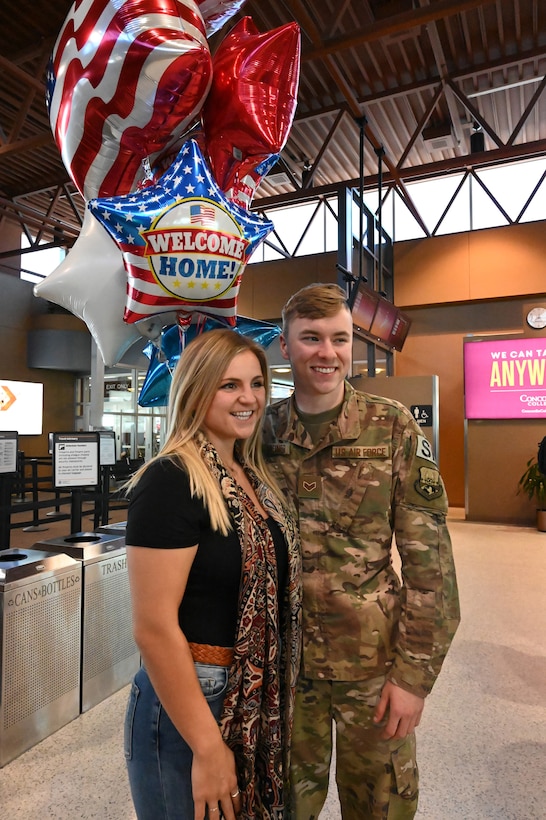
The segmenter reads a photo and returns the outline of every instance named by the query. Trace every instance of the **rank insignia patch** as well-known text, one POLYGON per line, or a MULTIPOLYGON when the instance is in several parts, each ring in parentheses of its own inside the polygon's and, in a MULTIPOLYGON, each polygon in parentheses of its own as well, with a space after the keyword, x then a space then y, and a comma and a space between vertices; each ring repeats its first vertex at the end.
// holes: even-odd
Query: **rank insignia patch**
POLYGON ((322 482, 320 477, 316 475, 304 474, 299 477, 298 486, 298 497, 301 498, 320 499, 322 490, 322 482))

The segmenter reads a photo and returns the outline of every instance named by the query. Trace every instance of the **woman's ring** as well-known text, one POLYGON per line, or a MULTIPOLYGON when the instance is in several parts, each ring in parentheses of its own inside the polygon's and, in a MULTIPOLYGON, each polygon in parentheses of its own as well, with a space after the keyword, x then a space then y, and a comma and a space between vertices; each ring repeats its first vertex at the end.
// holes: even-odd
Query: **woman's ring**
POLYGON ((213 808, 209 808, 209 812, 211 813, 213 812, 217 812, 219 810, 218 807, 211 807, 213 808))
POLYGON ((231 797, 234 799, 238 797, 240 793, 240 791, 238 788, 237 791, 235 793, 231 794, 231 797))

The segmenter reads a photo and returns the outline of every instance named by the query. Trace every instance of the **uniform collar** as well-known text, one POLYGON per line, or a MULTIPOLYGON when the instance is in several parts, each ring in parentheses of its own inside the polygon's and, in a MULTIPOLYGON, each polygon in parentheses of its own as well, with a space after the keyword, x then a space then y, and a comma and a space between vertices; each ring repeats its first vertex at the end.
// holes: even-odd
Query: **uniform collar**
MULTIPOLYGON (((348 381, 344 382, 344 397, 342 406, 337 419, 332 425, 330 434, 326 443, 330 444, 342 440, 351 440, 356 439, 360 436, 361 428, 360 410, 358 400, 358 394, 348 381)), ((296 411, 294 394, 285 405, 286 413, 284 420, 277 428, 277 437, 282 440, 287 440, 309 449, 313 449, 313 444, 298 416, 296 411)))

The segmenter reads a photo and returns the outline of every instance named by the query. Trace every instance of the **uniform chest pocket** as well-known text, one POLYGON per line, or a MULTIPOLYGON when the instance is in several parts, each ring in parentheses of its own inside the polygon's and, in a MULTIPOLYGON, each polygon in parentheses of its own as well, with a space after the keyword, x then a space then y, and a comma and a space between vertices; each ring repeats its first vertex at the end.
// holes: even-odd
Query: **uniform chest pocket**
POLYGON ((325 511, 329 514, 332 525, 341 531, 347 532, 352 528, 364 507, 369 508, 370 512, 377 506, 381 506, 383 514, 390 504, 390 493, 392 477, 392 463, 390 459, 359 459, 351 460, 343 459, 337 460, 333 459, 323 471, 323 498, 325 511))

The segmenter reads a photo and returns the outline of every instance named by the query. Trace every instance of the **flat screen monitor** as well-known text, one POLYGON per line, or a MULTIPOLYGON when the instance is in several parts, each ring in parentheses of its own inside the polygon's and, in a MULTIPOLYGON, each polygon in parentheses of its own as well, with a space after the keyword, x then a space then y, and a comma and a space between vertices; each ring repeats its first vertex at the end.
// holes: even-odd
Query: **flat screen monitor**
POLYGON ((370 288, 363 282, 359 281, 353 288, 349 302, 355 334, 366 340, 375 342, 385 347, 401 351, 411 325, 411 319, 386 298, 370 288))
POLYGON ((499 339, 465 340, 463 351, 464 371, 465 415, 466 419, 546 419, 546 338, 521 338, 499 339))
POLYGON ((0 378, 0 430, 5 431, 15 430, 19 435, 42 435, 43 404, 43 383, 11 381, 0 378))
POLYGON ((361 282, 355 286, 350 303, 353 323, 355 332, 361 331, 368 333, 371 327, 379 300, 379 295, 368 288, 361 282))
POLYGON ((371 335, 375 337, 381 342, 389 344, 393 328, 398 314, 398 310, 395 305, 385 299, 380 298, 370 330, 371 335))
POLYGON ((398 314, 393 325, 388 342, 396 351, 401 351, 408 334, 411 324, 410 318, 405 314, 398 310, 398 314))

